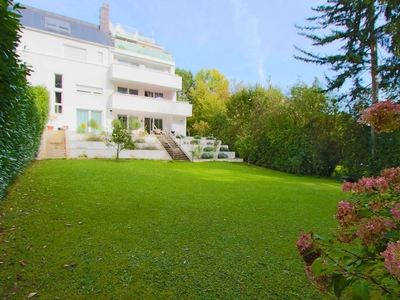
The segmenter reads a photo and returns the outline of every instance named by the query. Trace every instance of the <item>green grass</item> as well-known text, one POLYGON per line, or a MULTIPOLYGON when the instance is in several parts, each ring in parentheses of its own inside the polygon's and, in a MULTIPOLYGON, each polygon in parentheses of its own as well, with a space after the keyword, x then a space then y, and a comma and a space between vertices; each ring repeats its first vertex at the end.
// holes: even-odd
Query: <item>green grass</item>
POLYGON ((37 292, 42 299, 319 299, 323 298, 306 277, 295 245, 301 231, 313 231, 324 234, 336 225, 333 215, 337 204, 344 197, 338 181, 296 176, 241 164, 217 162, 197 163, 170 163, 162 161, 62 160, 48 160, 34 163, 10 188, 7 197, 0 202, 0 262, 0 298, 24 299, 32 292, 37 292))

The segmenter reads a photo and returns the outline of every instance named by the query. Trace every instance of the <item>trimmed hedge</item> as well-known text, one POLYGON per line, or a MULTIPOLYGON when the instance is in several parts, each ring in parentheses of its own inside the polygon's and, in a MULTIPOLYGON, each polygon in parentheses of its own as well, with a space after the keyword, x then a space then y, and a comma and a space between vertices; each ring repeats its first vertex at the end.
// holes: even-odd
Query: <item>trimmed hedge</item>
POLYGON ((229 158, 228 157, 228 154, 221 152, 218 153, 218 158, 225 159, 229 158))
POLYGON ((196 144, 196 145, 200 144, 200 140, 195 139, 191 141, 190 144, 196 144))
POLYGON ((210 159, 214 158, 214 154, 209 152, 205 152, 201 154, 201 158, 204 159, 210 159))
POLYGON ((213 152, 214 151, 214 147, 208 146, 207 146, 203 148, 203 151, 206 152, 213 152))
POLYGON ((213 136, 210 136, 206 137, 206 140, 215 140, 215 137, 213 136))
POLYGON ((45 88, 35 87, 29 87, 26 78, 29 74, 30 70, 21 63, 15 49, 19 43, 21 25, 19 21, 20 16, 17 10, 22 8, 17 4, 13 5, 12 0, 0 1, 0 28, 2 28, 2 37, 0 40, 0 65, 0 94, 0 200, 3 196, 5 190, 12 180, 24 171, 25 167, 31 163, 37 155, 41 138, 48 115, 48 97, 46 102, 46 95, 45 88))
POLYGON ((199 135, 196 135, 195 134, 194 139, 200 139, 203 138, 199 135))
POLYGON ((221 146, 219 151, 229 151, 229 148, 224 146, 221 146))

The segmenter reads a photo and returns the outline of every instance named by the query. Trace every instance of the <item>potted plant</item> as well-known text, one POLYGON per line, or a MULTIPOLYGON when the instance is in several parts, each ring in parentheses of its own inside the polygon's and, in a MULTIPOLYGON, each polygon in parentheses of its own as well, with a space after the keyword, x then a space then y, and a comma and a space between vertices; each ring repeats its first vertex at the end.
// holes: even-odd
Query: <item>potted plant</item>
POLYGON ((50 130, 54 130, 54 126, 52 124, 53 121, 57 119, 57 116, 55 115, 49 115, 48 119, 50 123, 50 125, 47 125, 47 129, 50 130))

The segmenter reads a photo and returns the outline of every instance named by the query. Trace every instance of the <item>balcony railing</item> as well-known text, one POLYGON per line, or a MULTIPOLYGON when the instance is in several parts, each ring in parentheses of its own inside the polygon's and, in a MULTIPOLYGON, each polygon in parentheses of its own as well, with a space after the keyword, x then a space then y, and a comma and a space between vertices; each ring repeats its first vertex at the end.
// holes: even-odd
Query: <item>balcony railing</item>
POLYGON ((111 95, 111 105, 110 109, 117 111, 131 111, 142 112, 152 114, 164 114, 178 116, 188 117, 192 115, 192 105, 187 102, 175 102, 171 100, 154 98, 139 96, 134 95, 122 94, 116 92, 111 95))

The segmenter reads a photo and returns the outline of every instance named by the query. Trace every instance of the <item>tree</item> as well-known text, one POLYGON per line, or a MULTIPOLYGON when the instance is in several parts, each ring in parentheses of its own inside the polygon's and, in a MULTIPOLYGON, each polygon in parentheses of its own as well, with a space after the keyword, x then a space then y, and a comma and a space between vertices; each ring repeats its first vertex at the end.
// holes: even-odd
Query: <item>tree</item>
MULTIPOLYGON (((328 0, 326 4, 312 9, 319 14, 306 20, 316 22, 316 26, 306 27, 296 26, 301 30, 300 34, 312 40, 314 46, 325 46, 330 44, 339 45, 339 53, 322 55, 309 52, 296 47, 304 56, 295 55, 296 59, 321 65, 326 65, 337 74, 331 78, 327 76, 327 91, 337 90, 344 86, 348 79, 352 81, 349 98, 353 104, 352 109, 358 110, 379 102, 379 92, 383 93, 390 97, 398 97, 400 73, 399 20, 400 0, 328 0), (364 82, 364 73, 369 71, 370 79, 364 82), (323 35, 314 34, 315 30, 323 30, 323 35), (381 57, 377 54, 382 51, 381 57)), ((375 134, 371 128, 372 145, 371 150, 371 156, 375 159, 375 134)), ((339 98, 342 100, 348 97, 345 93, 339 98)))
POLYGON ((125 128, 119 119, 114 119, 112 122, 112 132, 110 136, 107 136, 105 142, 108 147, 112 147, 116 149, 116 157, 117 161, 119 159, 119 155, 121 151, 126 149, 130 150, 134 150, 136 147, 136 145, 132 139, 132 138, 131 134, 129 130, 125 128))
MULTIPOLYGON (((339 224, 333 235, 334 239, 312 234, 301 233, 297 246, 299 253, 306 265, 305 270, 308 277, 322 291, 332 289, 339 299, 345 289, 349 289, 353 299, 369 299, 373 295, 376 299, 381 293, 382 299, 400 299, 400 233, 398 229, 400 224, 400 167, 384 169, 379 177, 371 178, 363 178, 354 183, 345 183, 342 187, 343 191, 351 193, 351 200, 339 202, 335 218, 339 224)), ((399 123, 393 121, 392 116, 399 113, 398 106, 378 103, 363 114, 363 118, 376 128, 395 131, 400 129, 399 123)))
POLYGON ((191 88, 194 87, 194 82, 193 75, 191 71, 187 71, 183 69, 176 68, 174 73, 182 77, 182 90, 178 92, 177 93, 177 100, 179 101, 183 101, 187 102, 192 103, 192 97, 190 91, 191 88))
POLYGON ((196 75, 194 80, 195 84, 190 90, 190 94, 192 98, 193 110, 193 116, 188 119, 188 123, 192 130, 192 134, 199 134, 195 127, 199 127, 201 120, 208 125, 202 124, 200 128, 210 128, 205 134, 217 133, 215 128, 223 118, 221 118, 221 114, 225 114, 226 108, 226 103, 230 96, 229 87, 229 81, 220 73, 216 70, 201 70, 196 75))

